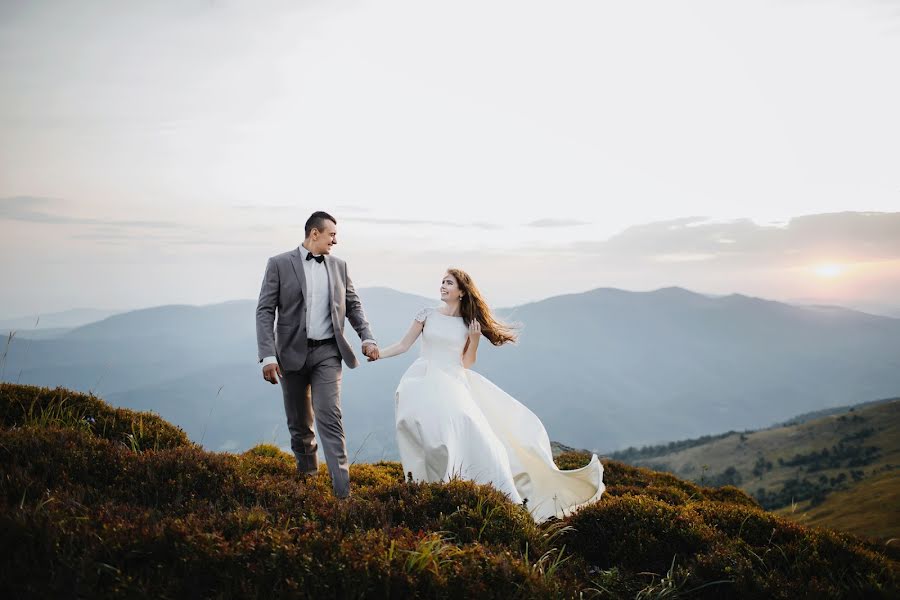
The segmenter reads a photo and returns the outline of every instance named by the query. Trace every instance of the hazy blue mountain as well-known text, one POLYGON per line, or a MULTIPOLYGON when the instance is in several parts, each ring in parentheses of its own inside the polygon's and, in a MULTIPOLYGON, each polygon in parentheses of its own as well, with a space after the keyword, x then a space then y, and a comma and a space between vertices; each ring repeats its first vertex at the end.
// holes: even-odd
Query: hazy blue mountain
POLYGON ((10 319, 0 320, 0 331, 5 335, 10 331, 16 331, 18 337, 34 337, 39 332, 43 334, 51 330, 57 335, 64 330, 73 328, 103 319, 120 311, 102 309, 78 308, 59 312, 36 315, 28 315, 10 319))
MULTIPOLYGON (((495 348, 483 341, 476 369, 529 407, 543 420, 552 438, 576 446, 605 451, 728 430, 764 427, 801 413, 893 395, 900 391, 900 320, 834 307, 801 307, 739 295, 709 297, 676 287, 638 293, 603 287, 589 292, 562 296, 499 311, 506 317, 524 324, 519 345, 495 348)), ((288 446, 280 389, 263 381, 256 361, 255 300, 243 300, 207 306, 166 306, 118 314, 65 332, 51 339, 13 340, 1 374, 6 380, 95 391, 115 405, 154 410, 212 449, 242 449, 262 440, 288 446)), ((396 457, 393 427, 393 391, 401 374, 419 353, 415 347, 405 356, 344 370, 343 405, 350 452, 361 460, 396 457)), ((382 347, 399 340, 420 308, 440 302, 379 287, 359 291, 376 335, 382 347)))
MULTIPOLYGON (((879 316, 886 316, 894 318, 900 318, 900 304, 884 302, 858 301, 851 306, 841 307, 846 309, 847 308, 879 316)), ((786 302, 793 305, 808 306, 821 306, 826 304, 813 298, 794 298, 786 300, 786 302)))
POLYGON ((0 328, 0 336, 4 341, 11 337, 21 340, 34 339, 45 339, 56 338, 71 330, 70 328, 44 328, 34 329, 0 328))
POLYGON ((900 388, 900 320, 873 316, 844 309, 802 308, 736 294, 714 299, 679 288, 666 288, 644 294, 604 288, 583 294, 557 297, 517 308, 514 316, 526 324, 521 346, 490 355, 482 369, 502 387, 537 410, 555 439, 607 449, 619 447, 628 439, 651 441, 672 438, 671 431, 691 431, 693 435, 736 428, 764 426, 800 412, 890 395, 900 388), (535 387, 514 365, 529 365, 530 373, 543 375, 535 387), (566 436, 554 431, 564 428, 566 436))

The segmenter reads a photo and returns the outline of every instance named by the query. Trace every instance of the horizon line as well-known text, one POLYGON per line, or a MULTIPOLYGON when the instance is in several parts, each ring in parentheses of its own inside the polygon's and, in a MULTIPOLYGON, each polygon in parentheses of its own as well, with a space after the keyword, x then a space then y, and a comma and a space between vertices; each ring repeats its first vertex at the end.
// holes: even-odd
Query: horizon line
MULTIPOLYGON (((516 304, 493 307, 498 311, 512 310, 558 298, 577 296, 588 294, 602 290, 608 290, 633 294, 645 294, 656 293, 666 290, 681 290, 697 296, 704 296, 711 299, 718 299, 735 296, 778 303, 803 308, 836 308, 883 318, 900 319, 900 314, 896 315, 877 313, 841 304, 825 303, 813 303, 782 300, 737 292, 721 294, 696 291, 679 285, 670 285, 642 290, 629 289, 612 286, 601 286, 589 288, 581 291, 556 294, 526 301, 516 304)), ((76 311, 106 311, 112 313, 105 318, 128 313, 167 307, 186 307, 203 308, 238 302, 254 302, 257 298, 237 298, 226 300, 197 304, 182 302, 176 302, 128 308, 75 307, 49 312, 28 314, 10 317, 0 317, 0 322, 27 319, 36 319, 76 311)), ((376 286, 359 287, 358 292, 366 290, 386 290, 400 294, 428 299, 420 294, 402 290, 388 286, 376 286)), ((436 297, 434 302, 441 302, 436 297)))

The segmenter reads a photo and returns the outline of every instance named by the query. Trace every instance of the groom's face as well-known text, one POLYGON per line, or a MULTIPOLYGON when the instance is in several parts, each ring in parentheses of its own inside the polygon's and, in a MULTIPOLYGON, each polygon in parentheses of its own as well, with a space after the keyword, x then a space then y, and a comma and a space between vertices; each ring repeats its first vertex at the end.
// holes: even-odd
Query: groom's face
POLYGON ((315 254, 330 254, 332 246, 337 244, 337 229, 335 223, 326 219, 321 230, 315 229, 312 231, 311 250, 315 254))

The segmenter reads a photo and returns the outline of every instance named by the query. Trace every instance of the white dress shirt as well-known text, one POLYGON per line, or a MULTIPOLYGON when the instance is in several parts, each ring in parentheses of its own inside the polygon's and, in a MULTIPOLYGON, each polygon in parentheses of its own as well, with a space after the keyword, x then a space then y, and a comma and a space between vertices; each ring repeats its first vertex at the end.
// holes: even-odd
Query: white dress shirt
POLYGON ((324 261, 320 262, 316 260, 306 260, 310 252, 302 244, 299 248, 306 279, 306 322, 307 338, 311 340, 322 340, 334 336, 334 331, 330 309, 331 296, 327 269, 324 261))
MULTIPOLYGON (((314 259, 306 260, 310 251, 301 244, 298 248, 304 270, 306 283, 306 323, 307 339, 314 340, 328 339, 335 335, 330 311, 331 295, 328 275, 324 260, 320 262, 314 259)), ((274 355, 263 358, 263 366, 276 363, 277 359, 274 355)), ((362 346, 376 342, 368 339, 362 342, 362 346)))

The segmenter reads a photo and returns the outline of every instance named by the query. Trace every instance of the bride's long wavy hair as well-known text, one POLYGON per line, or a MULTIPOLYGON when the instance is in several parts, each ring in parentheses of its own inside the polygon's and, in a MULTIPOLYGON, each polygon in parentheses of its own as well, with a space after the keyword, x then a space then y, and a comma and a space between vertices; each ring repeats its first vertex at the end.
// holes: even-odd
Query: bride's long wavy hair
POLYGON ((484 298, 472 279, 466 272, 455 268, 448 268, 446 272, 455 278, 460 289, 464 294, 460 302, 461 314, 467 327, 472 321, 477 320, 481 326, 482 333, 493 345, 500 346, 506 343, 515 343, 518 338, 517 330, 520 326, 516 324, 506 324, 496 319, 484 298))

